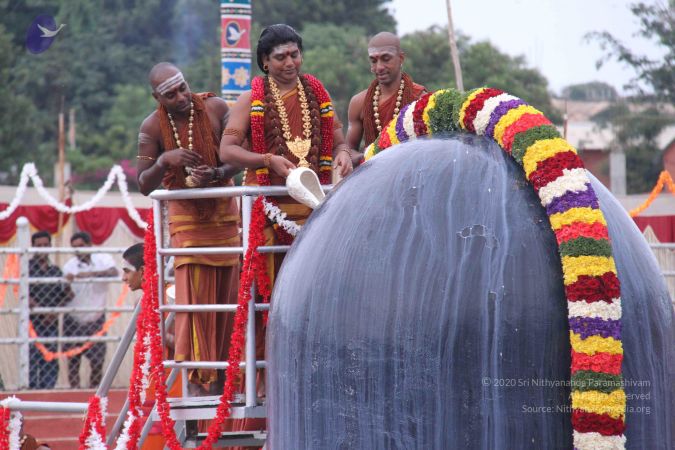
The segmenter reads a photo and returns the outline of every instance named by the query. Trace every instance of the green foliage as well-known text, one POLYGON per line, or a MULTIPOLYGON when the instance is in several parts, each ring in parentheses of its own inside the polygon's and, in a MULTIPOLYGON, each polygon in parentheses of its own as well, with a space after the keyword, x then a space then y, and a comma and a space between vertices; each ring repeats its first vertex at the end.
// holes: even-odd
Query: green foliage
MULTIPOLYGON (((172 61, 182 68, 194 91, 220 92, 220 25, 219 2, 210 0, 0 0, 0 94, 5 101, 0 103, 0 157, 3 161, 0 182, 16 183, 22 164, 34 160, 48 183, 57 157, 57 119, 59 111, 75 110, 77 125, 77 148, 66 153, 79 180, 92 180, 77 187, 97 187, 111 165, 129 160, 135 165, 138 126, 155 106, 146 79, 148 70, 158 61, 172 61), (36 56, 24 49, 26 28, 38 14, 52 14, 58 23, 66 24, 47 51, 36 56)), ((305 46, 303 70, 320 78, 331 93, 340 119, 345 123, 348 103, 351 97, 368 86, 372 79, 367 56, 367 43, 370 36, 380 31, 395 31, 395 21, 388 9, 389 0, 349 0, 338 2, 319 0, 257 0, 253 2, 252 48, 263 26, 280 22, 290 23, 302 33, 305 46)), ((508 57, 487 43, 472 43, 466 36, 459 36, 459 44, 467 88, 489 84, 523 97, 552 117, 545 81, 537 71, 527 68, 523 59, 508 57)), ((446 30, 437 27, 403 37, 403 46, 407 56, 404 67, 416 80, 432 90, 454 86, 446 30)), ((260 73, 253 60, 253 76, 260 73)))
POLYGON ((640 23, 639 35, 650 41, 658 48, 662 50, 663 56, 657 59, 652 59, 644 55, 637 54, 608 32, 595 32, 587 34, 587 39, 598 41, 606 54, 598 63, 598 67, 610 60, 616 60, 627 65, 635 70, 636 76, 627 86, 643 97, 652 97, 675 104, 675 0, 668 0, 664 2, 638 2, 630 6, 631 11, 640 23))
POLYGON ((253 16, 258 23, 264 26, 280 23, 286 23, 299 30, 304 30, 307 24, 333 24, 342 27, 359 27, 365 30, 368 35, 373 35, 381 31, 396 32, 396 22, 386 6, 391 0, 347 0, 337 1, 315 0, 252 0, 253 16))
MULTIPOLYGON (((486 41, 473 43, 465 36, 459 35, 458 46, 462 68, 464 85, 467 90, 483 86, 498 88, 523 99, 546 114, 548 118, 558 124, 562 119, 559 112, 553 108, 547 88, 547 80, 538 70, 527 67, 523 56, 512 57, 499 51, 494 45, 486 41)), ((423 84, 431 90, 455 86, 454 69, 451 61, 447 33, 447 29, 435 26, 424 31, 420 31, 404 36, 402 46, 407 56, 404 64, 416 82, 423 84)))
POLYGON ((603 126, 611 126, 615 134, 615 141, 613 145, 621 145, 626 154, 627 176, 627 187, 628 193, 641 193, 650 191, 662 169, 661 150, 657 144, 657 138, 665 126, 675 122, 675 118, 666 114, 654 106, 647 106, 622 102, 618 102, 597 115, 593 119, 603 126))
POLYGON ((590 82, 571 85, 564 88, 562 92, 563 97, 570 100, 583 101, 615 101, 618 97, 618 93, 614 87, 604 82, 594 81, 595 82, 590 82))
POLYGON ((366 88, 371 81, 367 56, 367 39, 362 29, 353 27, 339 27, 335 25, 327 25, 309 24, 303 31, 303 43, 306 42, 304 56, 303 71, 317 76, 325 85, 335 103, 335 109, 341 121, 346 125, 348 104, 352 96, 366 88))
POLYGON ((610 60, 617 60, 634 69, 636 75, 627 87, 637 94, 631 103, 619 102, 597 115, 594 119, 602 125, 611 126, 616 135, 614 145, 621 145, 626 154, 627 174, 627 189, 629 193, 649 192, 663 167, 661 149, 657 144, 656 138, 666 126, 675 123, 675 117, 666 113, 655 101, 675 105, 675 0, 668 0, 664 2, 653 3, 639 2, 631 5, 630 10, 640 23, 639 35, 650 41, 662 51, 663 57, 656 59, 651 59, 647 56, 636 54, 608 32, 588 33, 587 38, 599 42, 606 55, 598 63, 599 67, 610 60))

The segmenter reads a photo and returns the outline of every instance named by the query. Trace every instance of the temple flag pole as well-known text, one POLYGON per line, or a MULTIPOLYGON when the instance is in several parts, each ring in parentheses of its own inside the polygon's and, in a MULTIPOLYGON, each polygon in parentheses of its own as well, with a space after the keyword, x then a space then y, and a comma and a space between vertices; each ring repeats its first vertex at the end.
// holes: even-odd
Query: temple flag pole
POLYGON ((452 17, 451 4, 451 0, 446 0, 447 11, 448 19, 448 33, 451 56, 453 62, 456 84, 457 89, 460 91, 464 91, 462 74, 454 29, 452 17))

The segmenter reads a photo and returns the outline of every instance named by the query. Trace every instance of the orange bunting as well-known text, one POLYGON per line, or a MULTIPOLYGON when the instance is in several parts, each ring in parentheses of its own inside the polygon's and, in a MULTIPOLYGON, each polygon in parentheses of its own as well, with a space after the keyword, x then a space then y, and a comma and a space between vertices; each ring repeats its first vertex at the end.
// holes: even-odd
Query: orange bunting
MULTIPOLYGON (((78 355, 84 352, 93 346, 94 342, 88 341, 78 347, 73 348, 66 351, 58 352, 52 352, 45 347, 43 343, 37 342, 34 343, 35 347, 39 350, 43 357, 47 361, 51 361, 58 358, 70 358, 78 355)), ((92 337, 99 337, 104 335, 109 330, 116 320, 121 314, 120 312, 114 312, 109 319, 105 322, 100 330, 95 333, 92 337)), ((115 304, 115 307, 121 307, 124 303, 124 301, 129 292, 128 285, 124 284, 121 292, 115 304)), ((35 331, 32 323, 29 324, 29 334, 31 338, 39 337, 35 331)))
POLYGON ((669 191, 675 196, 675 184, 668 171, 663 170, 660 174, 656 184, 650 194, 646 201, 641 205, 629 211, 629 215, 632 217, 636 217, 638 215, 650 206, 659 194, 662 192, 664 185, 668 187, 669 191))
MULTIPOLYGON (((17 254, 8 254, 3 272, 3 279, 14 278, 19 278, 19 259, 17 254)), ((4 306, 7 289, 7 284, 0 284, 0 309, 4 306)), ((18 295, 18 286, 16 285, 13 287, 15 295, 18 295)))

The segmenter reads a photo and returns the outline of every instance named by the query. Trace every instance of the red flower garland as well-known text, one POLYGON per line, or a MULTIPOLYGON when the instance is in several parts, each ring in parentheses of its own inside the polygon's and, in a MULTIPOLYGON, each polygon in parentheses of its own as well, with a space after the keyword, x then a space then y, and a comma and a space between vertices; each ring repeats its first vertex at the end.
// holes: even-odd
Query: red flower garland
MULTIPOLYGON (((320 107, 326 104, 326 112, 321 114, 321 142, 319 172, 318 176, 321 184, 329 184, 331 180, 331 174, 330 170, 332 158, 333 136, 333 116, 331 100, 329 95, 322 83, 316 77, 304 73, 303 77, 314 94, 320 107), (323 170, 327 161, 327 170, 323 170)), ((252 142, 252 149, 255 153, 262 154, 267 153, 264 128, 265 123, 264 118, 265 83, 263 77, 257 77, 252 80, 251 87, 251 109, 250 118, 252 142)), ((274 226, 275 237, 280 245, 291 245, 294 238, 281 227, 274 226)), ((259 167, 256 171, 257 181, 260 186, 270 186, 269 169, 259 167)), ((278 207, 278 202, 273 199, 266 200, 278 207)))
POLYGON ((86 442, 92 433, 92 429, 95 429, 103 441, 105 441, 106 434, 105 421, 102 415, 101 400, 99 396, 93 395, 89 401, 88 410, 84 426, 79 438, 79 450, 87 450, 86 442))
POLYGON ((11 411, 9 408, 0 407, 0 449, 4 450, 9 448, 9 436, 10 432, 9 427, 9 423, 11 411))
MULTIPOLYGON (((248 249, 244 262, 238 298, 238 307, 235 314, 234 329, 231 338, 225 384, 215 416, 209 428, 207 437, 199 448, 210 449, 220 436, 223 423, 230 413, 230 405, 236 389, 235 385, 240 371, 239 364, 245 342, 245 329, 248 317, 251 283, 256 282, 260 295, 267 300, 271 294, 271 284, 266 272, 265 256, 258 252, 257 248, 265 243, 264 229, 265 219, 262 198, 258 198, 253 206, 248 249)), ((168 403, 164 369, 162 362, 163 354, 158 325, 160 318, 157 286, 156 243, 154 238, 152 217, 149 217, 145 240, 145 270, 143 307, 139 323, 144 331, 141 335, 149 334, 150 338, 151 366, 156 382, 156 392, 157 410, 161 420, 163 434, 167 446, 173 450, 182 449, 174 431, 174 422, 170 416, 170 407, 168 403)), ((137 393, 142 375, 138 375, 142 362, 142 347, 135 349, 134 376, 131 384, 138 389, 130 389, 130 397, 137 393)), ((130 432, 129 448, 136 448, 141 421, 134 421, 134 433, 130 432)))
MULTIPOLYGON (((303 77, 316 97, 319 106, 329 104, 331 110, 321 115, 321 138, 320 161, 327 161, 332 158, 333 136, 333 116, 330 96, 320 81, 314 76, 303 73, 303 77)), ((255 153, 264 154, 267 150, 264 131, 264 108, 265 90, 263 77, 255 77, 251 84, 251 102, 252 106, 250 118, 252 141, 252 149, 255 153)), ((269 186, 270 182, 267 167, 256 170, 259 186, 269 186)), ((318 175, 322 184, 330 184, 330 171, 324 171, 320 170, 318 175)))

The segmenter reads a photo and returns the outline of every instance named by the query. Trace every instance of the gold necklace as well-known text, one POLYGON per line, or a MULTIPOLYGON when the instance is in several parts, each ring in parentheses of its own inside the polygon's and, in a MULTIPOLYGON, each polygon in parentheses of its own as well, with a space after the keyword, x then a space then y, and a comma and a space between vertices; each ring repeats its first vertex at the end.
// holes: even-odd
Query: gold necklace
POLYGON ((299 159, 298 167, 310 167, 309 162, 305 159, 308 154, 311 147, 311 136, 312 130, 309 106, 304 89, 299 77, 297 80, 298 95, 300 102, 302 114, 303 132, 304 139, 297 137, 293 139, 291 132, 286 109, 278 87, 276 83, 272 77, 268 77, 270 89, 274 99, 281 123, 284 139, 290 152, 299 159))
MULTIPOLYGON (((190 112, 188 128, 188 150, 193 151, 193 132, 194 110, 194 105, 191 101, 190 112)), ((167 112, 168 117, 171 125, 175 140, 178 148, 182 148, 180 137, 175 123, 171 114, 167 112)))
MULTIPOLYGON (((191 102, 190 107, 190 112, 188 128, 188 150, 193 152, 193 134, 194 112, 194 104, 195 103, 191 102)), ((172 128, 173 134, 178 148, 183 148, 178 131, 177 127, 171 114, 167 112, 170 124, 172 128)), ((185 167, 185 171, 188 175, 185 180, 187 187, 195 187, 197 184, 195 179, 191 176, 192 168, 190 167, 185 167)))
MULTIPOLYGON (((373 97, 373 108, 375 121, 378 132, 379 135, 382 130, 381 122, 379 116, 379 108, 380 88, 380 84, 378 83, 375 89, 373 97)), ((397 95, 395 108, 394 111, 393 116, 395 116, 399 113, 401 105, 404 87, 404 80, 402 76, 400 84, 397 95)))

